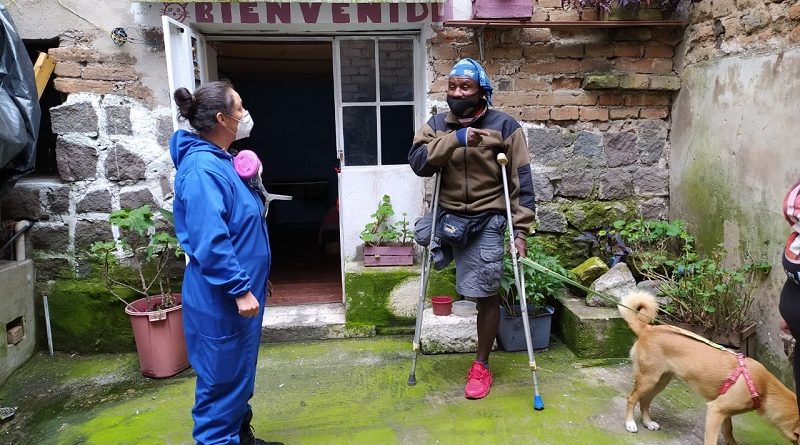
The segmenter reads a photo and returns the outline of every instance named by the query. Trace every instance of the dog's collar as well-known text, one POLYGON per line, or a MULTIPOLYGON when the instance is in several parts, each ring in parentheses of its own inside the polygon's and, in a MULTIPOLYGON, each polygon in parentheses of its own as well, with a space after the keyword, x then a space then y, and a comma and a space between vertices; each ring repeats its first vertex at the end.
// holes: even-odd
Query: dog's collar
POLYGON ((758 409, 761 402, 761 397, 756 388, 751 375, 745 364, 745 358, 743 354, 739 353, 736 356, 739 364, 737 368, 735 368, 722 385, 719 390, 719 394, 721 395, 725 394, 728 390, 738 379, 740 375, 743 376, 748 387, 754 405, 754 409, 758 409))

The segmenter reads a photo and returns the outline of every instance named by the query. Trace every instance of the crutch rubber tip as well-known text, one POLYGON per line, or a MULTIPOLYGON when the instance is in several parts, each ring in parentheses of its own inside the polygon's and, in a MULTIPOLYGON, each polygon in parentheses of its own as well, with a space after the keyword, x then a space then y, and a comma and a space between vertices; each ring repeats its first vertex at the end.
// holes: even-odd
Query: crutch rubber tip
POLYGON ((543 410, 544 408, 544 404, 542 399, 541 396, 535 396, 534 399, 533 406, 535 410, 543 410))
POLYGON ((497 162, 502 165, 506 165, 508 162, 507 156, 503 153, 498 153, 497 158, 497 162))
POLYGON ((416 383, 416 379, 414 374, 410 374, 407 382, 408 386, 414 386, 416 383))

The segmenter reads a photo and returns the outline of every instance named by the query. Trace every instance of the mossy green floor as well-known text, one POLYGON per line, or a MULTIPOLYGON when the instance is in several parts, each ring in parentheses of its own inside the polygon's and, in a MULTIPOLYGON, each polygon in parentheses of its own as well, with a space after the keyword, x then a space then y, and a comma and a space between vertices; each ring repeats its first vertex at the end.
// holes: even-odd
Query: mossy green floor
MULTIPOLYGON (((537 354, 541 391, 546 407, 542 412, 532 410, 532 388, 526 353, 493 352, 491 362, 496 382, 488 398, 476 401, 463 398, 464 376, 473 356, 469 354, 419 356, 417 372, 418 385, 409 388, 406 383, 411 357, 409 336, 289 343, 264 345, 259 358, 253 422, 257 436, 291 445, 310 444, 639 444, 702 444, 704 402, 677 380, 654 402, 653 417, 662 423, 662 431, 625 432, 623 425, 624 396, 629 389, 631 370, 627 361, 579 360, 561 343, 537 354)), ((191 370, 166 380, 151 380, 140 376, 135 354, 87 356, 35 356, 0 388, 0 406, 18 406, 16 418, 0 426, 0 444, 191 444, 191 410, 195 377, 191 370)), ((734 431, 740 441, 749 444, 781 444, 784 439, 753 412, 734 418, 734 431)))

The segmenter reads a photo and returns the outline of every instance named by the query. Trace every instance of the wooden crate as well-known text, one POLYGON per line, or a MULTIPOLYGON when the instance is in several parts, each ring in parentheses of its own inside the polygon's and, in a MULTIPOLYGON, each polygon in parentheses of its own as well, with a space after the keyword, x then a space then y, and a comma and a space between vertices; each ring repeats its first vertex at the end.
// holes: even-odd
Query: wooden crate
POLYGON ((530 20, 533 14, 533 2, 530 0, 473 0, 473 19, 513 19, 530 20))
POLYGON ((413 246, 364 246, 364 266, 390 266, 413 265, 413 255, 414 253, 413 246))

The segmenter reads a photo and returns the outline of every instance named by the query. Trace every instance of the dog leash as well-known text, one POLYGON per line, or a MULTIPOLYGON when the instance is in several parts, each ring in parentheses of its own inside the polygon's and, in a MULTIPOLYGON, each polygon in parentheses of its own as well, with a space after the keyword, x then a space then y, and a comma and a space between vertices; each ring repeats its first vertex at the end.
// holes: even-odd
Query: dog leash
POLYGON ((620 303, 617 299, 612 296, 585 286, 578 282, 562 275, 545 267, 526 257, 521 257, 518 262, 533 268, 538 271, 549 275, 586 292, 597 296, 609 303, 622 307, 647 318, 653 323, 666 326, 672 331, 703 343, 713 348, 736 355, 738 353, 727 348, 695 333, 682 328, 664 323, 654 317, 643 314, 636 310, 620 303))

